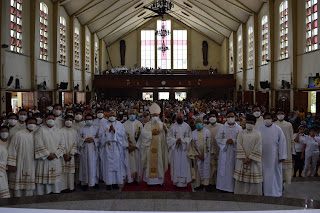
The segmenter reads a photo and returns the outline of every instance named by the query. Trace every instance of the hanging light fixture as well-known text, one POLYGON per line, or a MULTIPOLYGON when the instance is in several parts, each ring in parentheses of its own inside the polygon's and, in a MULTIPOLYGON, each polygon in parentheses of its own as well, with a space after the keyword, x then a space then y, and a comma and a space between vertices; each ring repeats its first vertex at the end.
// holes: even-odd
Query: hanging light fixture
POLYGON ((154 1, 151 5, 150 9, 156 11, 160 12, 159 13, 159 15, 164 14, 168 11, 172 9, 174 6, 173 2, 172 1, 162 0, 154 0, 154 1))

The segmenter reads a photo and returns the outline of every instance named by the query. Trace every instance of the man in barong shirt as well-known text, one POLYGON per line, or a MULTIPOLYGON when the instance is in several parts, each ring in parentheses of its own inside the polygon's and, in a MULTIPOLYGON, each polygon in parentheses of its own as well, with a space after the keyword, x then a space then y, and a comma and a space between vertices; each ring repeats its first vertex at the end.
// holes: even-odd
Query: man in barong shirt
POLYGON ((45 117, 46 125, 42 126, 38 130, 35 134, 35 149, 36 169, 36 194, 41 195, 53 193, 60 193, 61 191, 62 162, 60 158, 62 159, 65 147, 65 142, 62 137, 61 130, 55 127, 55 115, 49 112, 45 117))
POLYGON ((253 114, 256 118, 255 129, 256 129, 261 125, 263 125, 263 116, 261 114, 261 110, 260 106, 256 105, 254 107, 253 105, 252 111, 253 109, 253 114))
POLYGON ((212 154, 214 153, 213 147, 210 145, 212 144, 211 139, 211 135, 210 131, 203 126, 203 119, 198 117, 195 121, 196 125, 196 129, 192 133, 192 139, 188 155, 189 158, 193 159, 194 165, 196 185, 196 190, 203 189, 204 186, 207 191, 210 191, 209 185, 209 181, 211 177, 210 167, 212 154))
POLYGON ((126 135, 129 146, 128 145, 129 157, 129 169, 127 178, 127 182, 130 183, 135 182, 137 185, 140 181, 142 171, 141 166, 141 157, 140 159, 141 151, 141 146, 139 138, 140 138, 141 132, 143 128, 143 124, 139 121, 136 118, 136 110, 132 109, 130 110, 129 111, 129 120, 128 120, 124 123, 124 127, 126 132, 126 135))
POLYGON ((262 155, 262 142, 261 135, 258 131, 254 129, 256 120, 257 120, 255 116, 247 114, 246 117, 246 129, 240 132, 237 139, 236 164, 234 174, 235 181, 235 185, 234 194, 262 195, 262 182, 263 182, 261 161, 262 155))
POLYGON ((285 116, 285 113, 283 109, 279 109, 276 111, 277 115, 277 121, 274 122, 275 125, 279 126, 282 130, 285 136, 287 144, 286 146, 287 148, 287 159, 285 159, 282 163, 283 175, 283 179, 287 184, 291 184, 292 174, 292 148, 294 144, 293 137, 294 131, 291 123, 284 120, 285 116))
POLYGON ((148 185, 163 185, 164 181, 164 175, 168 168, 168 151, 166 138, 167 130, 165 124, 161 122, 159 116, 161 112, 161 109, 158 104, 154 103, 149 107, 149 109, 151 116, 151 121, 147 122, 144 127, 142 131, 141 137, 142 155, 142 166, 144 170, 144 181, 146 181, 148 185))
POLYGON ((36 118, 30 118, 26 120, 26 122, 28 128, 21 130, 15 133, 11 140, 10 144, 8 148, 8 158, 9 180, 9 185, 11 196, 12 197, 33 196, 35 187, 35 170, 34 147, 34 130, 32 130, 36 125, 36 118))
POLYGON ((260 132, 262 140, 262 161, 263 183, 263 195, 268 196, 281 197, 283 188, 282 166, 282 162, 287 158, 287 150, 286 145, 287 145, 285 137, 281 128, 273 123, 273 114, 266 112, 264 115, 264 125, 262 125, 256 130, 260 132))
POLYGON ((174 185, 178 187, 187 187, 188 183, 192 181, 191 172, 191 161, 188 157, 188 153, 190 145, 192 139, 190 126, 184 122, 184 115, 178 112, 176 120, 177 122, 172 125, 169 130, 169 134, 167 135, 167 139, 169 151, 169 158, 171 177, 174 185))
POLYGON ((237 140, 238 134, 242 131, 242 127, 235 122, 235 114, 233 111, 229 111, 226 113, 227 121, 219 130, 216 139, 220 148, 219 157, 218 167, 217 180, 216 188, 220 190, 230 192, 234 192, 234 180, 233 176, 235 167, 236 155, 237 140))

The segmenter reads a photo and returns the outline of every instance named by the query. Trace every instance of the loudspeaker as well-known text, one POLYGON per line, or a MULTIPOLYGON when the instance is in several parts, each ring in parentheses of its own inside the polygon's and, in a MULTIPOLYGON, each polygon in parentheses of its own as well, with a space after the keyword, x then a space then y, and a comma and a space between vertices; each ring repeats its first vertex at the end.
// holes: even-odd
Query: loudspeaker
POLYGON ((66 90, 68 87, 68 82, 61 82, 59 86, 59 89, 66 90))
POLYGON ((267 81, 260 81, 260 86, 263 90, 264 89, 270 88, 270 83, 267 81))

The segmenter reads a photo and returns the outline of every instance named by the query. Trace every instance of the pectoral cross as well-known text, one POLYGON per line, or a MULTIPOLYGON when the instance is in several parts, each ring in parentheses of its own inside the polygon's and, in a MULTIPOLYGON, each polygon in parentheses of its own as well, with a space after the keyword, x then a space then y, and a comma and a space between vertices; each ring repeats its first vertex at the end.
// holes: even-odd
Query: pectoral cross
POLYGON ((247 174, 248 170, 250 170, 250 167, 247 165, 245 165, 244 169, 247 174))
POLYGON ((81 136, 83 139, 84 137, 84 133, 82 131, 81 136))
POLYGON ((225 134, 226 134, 224 131, 224 129, 222 133, 221 132, 222 138, 225 138, 225 134))
POLYGON ((184 135, 184 139, 186 137, 187 133, 185 130, 184 135))
POLYGON ((175 140, 177 136, 177 132, 175 130, 174 134, 175 140))
POLYGON ((29 174, 27 173, 21 176, 25 177, 29 177, 31 175, 27 175, 29 174))
POLYGON ((52 168, 52 169, 48 171, 51 172, 52 175, 54 171, 55 172, 56 171, 52 168))

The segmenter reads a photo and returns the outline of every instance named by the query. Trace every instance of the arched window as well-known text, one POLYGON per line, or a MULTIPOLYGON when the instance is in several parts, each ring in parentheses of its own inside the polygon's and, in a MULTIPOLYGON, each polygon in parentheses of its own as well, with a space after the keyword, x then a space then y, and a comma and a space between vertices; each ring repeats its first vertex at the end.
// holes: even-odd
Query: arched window
POLYGON ((42 2, 40 4, 40 59, 44 60, 48 60, 48 8, 46 4, 42 2))
POLYGON ((187 69, 187 30, 173 30, 173 69, 187 69))
POLYGON ((254 54, 254 39, 253 28, 251 27, 249 27, 248 32, 248 68, 253 68, 254 54))
POLYGON ((281 2, 279 9, 280 15, 280 59, 284 59, 288 58, 288 1, 286 0, 281 2))
POLYGON ((98 54, 99 52, 98 43, 96 40, 95 45, 94 56, 95 58, 94 59, 95 73, 98 73, 98 54))
POLYGON ((141 30, 141 67, 144 67, 155 68, 155 31, 153 30, 141 30))
POLYGON ((262 49, 262 65, 263 65, 267 64, 268 54, 268 18, 266 15, 262 17, 262 24, 261 22, 262 27, 262 31, 261 35, 262 37, 261 41, 262 49))
POLYGON ((61 15, 60 20, 60 64, 65 65, 66 65, 66 22, 65 17, 64 19, 61 15))
POLYGON ((85 69, 88 70, 90 69, 90 39, 89 35, 86 35, 85 50, 85 69))
POLYGON ((242 70, 243 68, 243 58, 242 47, 243 49, 242 44, 242 37, 240 34, 238 37, 238 71, 242 70))
POLYGON ((231 73, 232 75, 234 66, 233 53, 233 41, 230 41, 229 46, 229 57, 230 69, 229 73, 231 73))
POLYGON ((316 50, 318 47, 318 22, 317 5, 318 1, 316 0, 306 0, 306 52, 313 51, 311 50, 316 50))
POLYGON ((22 53, 22 0, 10 0, 10 7, 11 5, 10 12, 10 24, 11 28, 10 33, 11 38, 10 45, 10 50, 18 53, 22 53))
POLYGON ((74 37, 75 35, 74 40, 74 55, 75 67, 76 69, 80 69, 80 33, 78 28, 77 27, 75 28, 74 37))

